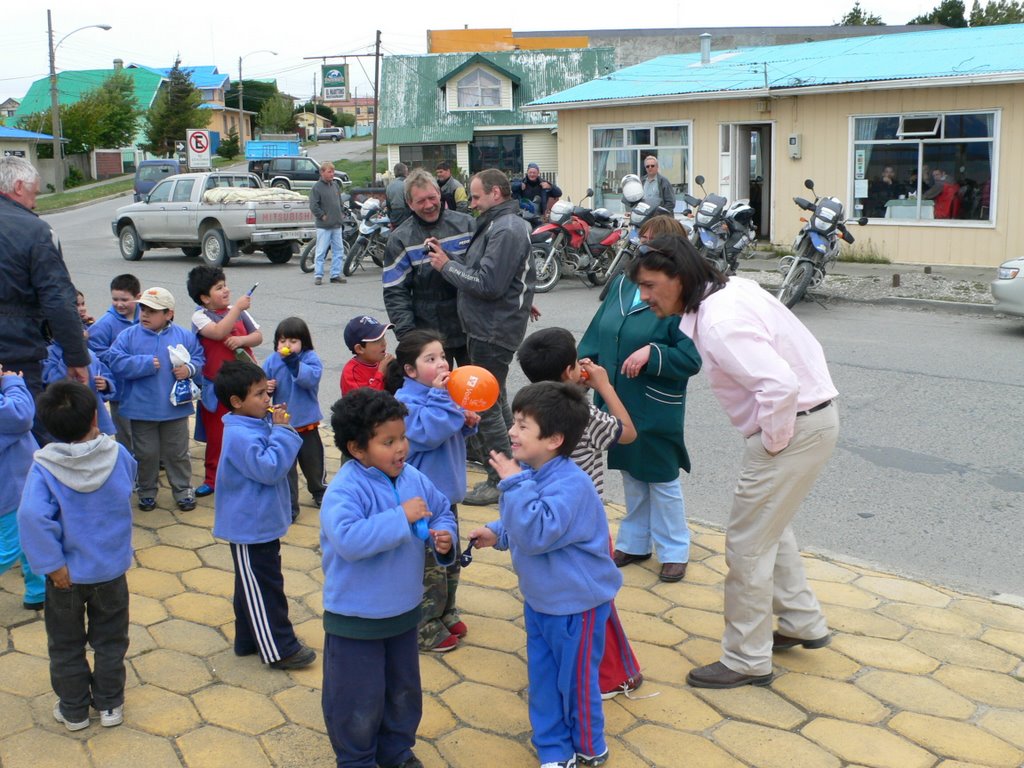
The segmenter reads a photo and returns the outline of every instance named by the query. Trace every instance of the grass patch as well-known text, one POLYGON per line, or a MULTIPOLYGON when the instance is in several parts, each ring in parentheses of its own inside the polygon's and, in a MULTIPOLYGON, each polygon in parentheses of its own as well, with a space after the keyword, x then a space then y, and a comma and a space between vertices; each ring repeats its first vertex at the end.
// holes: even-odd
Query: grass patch
POLYGON ((882 253, 876 245, 870 239, 865 242, 859 242, 851 247, 842 247, 837 261, 846 262, 872 264, 888 264, 892 263, 890 259, 882 253))
POLYGON ((129 178, 83 190, 72 190, 59 194, 47 195, 38 199, 35 210, 38 214, 62 209, 74 205, 87 202, 118 193, 132 190, 134 185, 134 178, 129 178))
MULTIPOLYGON (((364 187, 369 185, 372 181, 370 160, 356 161, 341 159, 334 162, 335 168, 348 174, 353 186, 358 187, 364 187)), ((377 168, 377 173, 384 173, 387 169, 387 158, 382 159, 378 159, 377 168)))

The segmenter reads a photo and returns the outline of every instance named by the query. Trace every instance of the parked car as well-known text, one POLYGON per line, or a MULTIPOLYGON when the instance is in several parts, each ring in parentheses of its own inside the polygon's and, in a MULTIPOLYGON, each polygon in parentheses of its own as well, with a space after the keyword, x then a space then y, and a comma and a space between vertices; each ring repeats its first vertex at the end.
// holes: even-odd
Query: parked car
MULTIPOLYGON (((307 156, 287 156, 249 162, 249 172, 261 176, 264 185, 279 188, 301 190, 309 190, 320 179, 319 162, 307 156)), ((337 170, 335 178, 344 187, 350 186, 351 182, 347 174, 337 170)))
POLYGON ((175 159, 142 160, 136 169, 134 184, 134 201, 139 202, 161 181, 170 176, 181 172, 179 161, 175 159))
POLYGON ((343 127, 325 127, 318 132, 316 137, 317 141, 323 141, 327 140, 336 141, 345 138, 345 132, 343 127))
POLYGON ((272 263, 287 263, 297 250, 299 243, 315 237, 315 223, 306 199, 298 193, 266 189, 255 175, 243 173, 214 172, 178 174, 159 182, 143 201, 118 208, 111 224, 123 259, 130 261, 140 260, 145 251, 154 248, 180 248, 186 256, 200 257, 210 266, 225 266, 239 251, 248 254, 260 249, 272 263))
POLYGON ((998 270, 997 277, 991 284, 991 289, 995 302, 995 310, 1001 313, 1024 316, 1024 257, 1019 257, 1003 263, 998 270))

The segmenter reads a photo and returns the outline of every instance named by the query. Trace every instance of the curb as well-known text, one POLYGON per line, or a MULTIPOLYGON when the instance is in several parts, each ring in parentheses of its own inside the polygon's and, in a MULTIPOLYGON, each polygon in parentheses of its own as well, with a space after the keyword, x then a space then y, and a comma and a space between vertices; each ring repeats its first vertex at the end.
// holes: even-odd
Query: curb
POLYGON ((89 200, 59 208, 52 209, 38 215, 42 217, 54 214, 75 210, 81 208, 100 202, 114 199, 124 196, 129 196, 134 193, 130 190, 125 191, 91 199, 89 200))
POLYGON ((922 309, 929 309, 952 314, 974 314, 993 315, 1000 314, 995 311, 994 305, 926 299, 920 299, 905 297, 881 297, 877 299, 852 299, 832 296, 832 300, 849 302, 922 309))

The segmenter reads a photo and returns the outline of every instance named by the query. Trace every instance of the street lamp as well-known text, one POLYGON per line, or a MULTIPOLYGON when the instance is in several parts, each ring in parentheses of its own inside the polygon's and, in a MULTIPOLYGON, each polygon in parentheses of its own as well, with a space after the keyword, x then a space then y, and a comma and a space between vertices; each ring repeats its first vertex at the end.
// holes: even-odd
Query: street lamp
POLYGON ((277 52, 267 49, 260 49, 262 50, 253 51, 239 57, 239 61, 238 65, 239 71, 239 90, 238 111, 239 133, 239 148, 244 153, 245 144, 243 120, 244 106, 244 83, 242 69, 242 65, 244 58, 257 53, 269 53, 276 56, 277 52))
POLYGON ((56 172, 55 187, 56 193, 62 193, 64 189, 64 167, 61 146, 61 130, 55 61, 55 51, 63 41, 73 34, 84 29, 97 28, 107 31, 111 29, 111 25, 101 24, 87 25, 73 30, 64 36, 54 45, 54 41, 51 11, 47 9, 49 54, 49 70, 51 101, 51 121, 53 154, 56 172))

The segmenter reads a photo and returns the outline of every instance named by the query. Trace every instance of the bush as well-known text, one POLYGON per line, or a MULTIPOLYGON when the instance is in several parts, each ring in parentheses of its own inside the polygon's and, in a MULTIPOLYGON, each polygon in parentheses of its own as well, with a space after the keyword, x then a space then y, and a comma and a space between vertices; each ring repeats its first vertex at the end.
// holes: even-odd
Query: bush
POLYGON ((85 178, 81 171, 75 166, 70 166, 68 169, 68 173, 65 182, 65 188, 68 189, 80 186, 85 182, 85 178))
POLYGON ((221 141, 216 151, 217 155, 226 159, 232 159, 238 155, 240 151, 239 138, 237 131, 233 129, 221 141))

